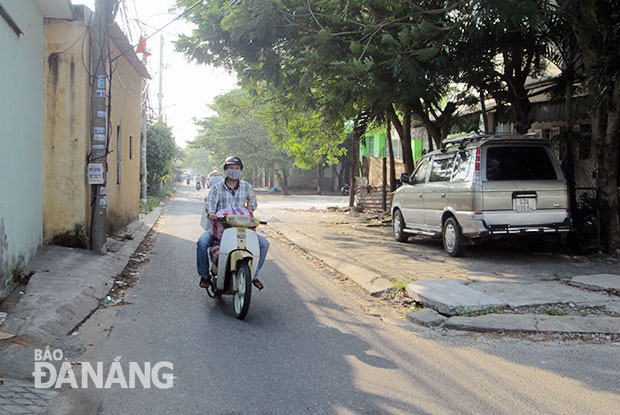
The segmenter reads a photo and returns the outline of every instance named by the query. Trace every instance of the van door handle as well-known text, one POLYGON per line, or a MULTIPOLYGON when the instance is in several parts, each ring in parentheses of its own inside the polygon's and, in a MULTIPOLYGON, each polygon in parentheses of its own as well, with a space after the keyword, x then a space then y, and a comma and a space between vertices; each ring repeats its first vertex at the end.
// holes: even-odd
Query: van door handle
POLYGON ((422 198, 423 196, 423 194, 419 194, 419 197, 422 198))
POLYGON ((446 193, 442 193, 441 196, 443 198, 447 197, 446 196, 446 193))

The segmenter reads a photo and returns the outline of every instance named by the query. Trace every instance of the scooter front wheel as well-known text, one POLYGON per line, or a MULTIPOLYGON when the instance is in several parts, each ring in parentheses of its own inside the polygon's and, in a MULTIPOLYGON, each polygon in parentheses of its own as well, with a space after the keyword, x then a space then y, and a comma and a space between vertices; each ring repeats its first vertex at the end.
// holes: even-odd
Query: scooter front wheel
POLYGON ((244 262, 238 267, 235 280, 236 284, 235 291, 233 297, 233 306, 235 315, 237 319, 244 319, 249 309, 251 296, 252 282, 251 271, 248 262, 244 262))

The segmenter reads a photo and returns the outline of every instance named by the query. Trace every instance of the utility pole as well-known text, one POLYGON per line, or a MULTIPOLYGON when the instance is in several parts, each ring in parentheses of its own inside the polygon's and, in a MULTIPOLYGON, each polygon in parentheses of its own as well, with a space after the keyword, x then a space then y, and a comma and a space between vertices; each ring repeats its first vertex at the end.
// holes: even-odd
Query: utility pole
POLYGON ((91 185, 92 195, 91 248, 95 253, 106 254, 107 206, 106 190, 107 172, 107 153, 109 138, 108 120, 109 116, 109 108, 108 104, 109 88, 105 66, 108 61, 108 44, 107 29, 111 16, 110 0, 96 0, 96 14, 97 24, 94 29, 93 44, 91 53, 92 59, 92 116, 91 151, 88 169, 89 181, 91 185))
MULTIPOLYGON (((141 135, 140 146, 141 150, 140 155, 140 180, 141 184, 140 191, 140 199, 147 199, 147 171, 146 158, 147 150, 146 152, 147 136, 147 101, 145 96, 141 96, 142 103, 141 126, 141 135)), ((142 88, 143 94, 148 94, 146 87, 148 82, 144 79, 142 81, 142 88)), ((147 57, 145 52, 142 60, 146 67, 146 64, 147 57)))
POLYGON ((163 35, 160 35, 160 54, 159 77, 159 90, 158 94, 159 110, 158 118, 159 122, 163 122, 163 75, 164 65, 163 60, 164 40, 163 35))

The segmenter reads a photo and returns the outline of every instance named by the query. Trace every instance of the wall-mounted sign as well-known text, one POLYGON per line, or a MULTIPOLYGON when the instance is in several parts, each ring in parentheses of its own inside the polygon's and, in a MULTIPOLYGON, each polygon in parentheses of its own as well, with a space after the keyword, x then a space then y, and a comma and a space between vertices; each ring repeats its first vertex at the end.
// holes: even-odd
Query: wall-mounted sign
POLYGON ((94 133, 97 134, 105 134, 105 127, 94 127, 94 133))
POLYGON ((103 75, 99 75, 97 85, 98 89, 105 89, 105 76, 103 75))
POLYGON ((106 141, 106 137, 105 134, 95 134, 94 136, 94 140, 97 141, 106 141))
POLYGON ((97 117, 100 118, 106 118, 107 116, 107 112, 105 111, 97 111, 97 117))
POLYGON ((96 97, 105 97, 105 90, 97 90, 96 93, 96 97))
POLYGON ((104 165, 101 163, 88 163, 88 180, 89 184, 104 184, 104 165))
POLYGON ((102 195, 106 195, 106 187, 104 186, 100 188, 100 194, 102 195))
POLYGON ((107 202, 106 203, 106 198, 104 197, 100 199, 99 202, 100 206, 106 206, 107 202))

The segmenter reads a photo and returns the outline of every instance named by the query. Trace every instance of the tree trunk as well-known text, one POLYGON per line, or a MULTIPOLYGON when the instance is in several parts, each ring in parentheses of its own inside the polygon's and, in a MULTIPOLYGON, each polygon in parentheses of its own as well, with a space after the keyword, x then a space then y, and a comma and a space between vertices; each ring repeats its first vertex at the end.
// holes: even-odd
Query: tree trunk
POLYGON ((351 182, 349 198, 349 205, 351 208, 355 206, 355 195, 357 184, 358 169, 359 157, 359 138, 355 132, 357 124, 357 119, 354 126, 353 141, 353 145, 351 153, 351 182))
MULTIPOLYGON (((407 174, 411 174, 414 169, 414 164, 411 146, 411 133, 410 128, 404 127, 394 109, 393 105, 389 105, 386 109, 386 113, 398 133, 403 151, 403 160, 407 174)), ((409 113, 408 123, 410 127, 411 113, 410 111, 405 110, 405 114, 409 113)), ((407 119, 406 115, 404 121, 407 119)))
POLYGON ((488 133, 490 132, 489 125, 488 115, 487 113, 485 99, 484 91, 481 88, 479 91, 480 97, 481 109, 481 113, 483 125, 483 131, 484 133, 488 133))
POLYGON ((441 146, 442 136, 441 130, 439 126, 435 122, 431 121, 428 115, 424 109, 419 99, 412 104, 412 110, 417 118, 423 125, 427 131, 433 139, 435 144, 435 148, 439 148, 441 146))
POLYGON ((608 97, 607 105, 595 99, 600 87, 597 76, 597 67, 600 63, 602 56, 608 53, 602 48, 606 46, 598 29, 595 24, 595 17, 585 16, 579 6, 566 1, 558 1, 559 5, 565 10, 574 33, 582 56, 586 75, 585 84, 589 86, 589 93, 594 104, 590 111, 592 131, 592 144, 598 164, 597 169, 597 203, 599 211, 601 232, 608 252, 613 253, 620 248, 620 209, 618 195, 619 135, 620 129, 620 71, 616 72, 615 77, 611 78, 609 88, 611 92, 608 97))
POLYGON ((334 174, 337 178, 337 185, 335 191, 339 191, 343 186, 343 169, 344 165, 341 164, 341 166, 340 170, 338 170, 337 165, 332 165, 332 169, 334 173, 334 174))
POLYGON ((597 182, 598 202, 602 235, 608 252, 613 253, 620 248, 620 209, 618 197, 618 165, 619 143, 618 136, 620 129, 620 82, 616 81, 615 91, 610 99, 609 108, 606 115, 601 108, 597 112, 596 118, 602 117, 606 120, 593 120, 593 127, 595 123, 599 126, 607 125, 605 129, 597 128, 596 134, 593 129, 593 139, 598 161, 598 178, 597 182))
POLYGON ((288 174, 285 168, 283 169, 279 169, 280 171, 278 175, 279 177, 279 186, 281 189, 284 195, 290 195, 290 193, 288 187, 288 174))
POLYGON ((520 134, 525 134, 528 132, 531 125, 531 121, 529 115, 532 105, 527 96, 527 92, 524 88, 520 88, 521 93, 523 94, 521 98, 515 98, 511 101, 511 105, 513 109, 515 116, 515 130, 520 134))
POLYGON ((318 195, 322 195, 322 186, 323 170, 322 166, 318 166, 317 183, 316 189, 318 195))
POLYGON ((349 199, 349 206, 354 208, 355 202, 355 193, 358 185, 357 181, 359 166, 359 144, 362 136, 365 134, 368 123, 368 114, 365 112, 360 112, 356 118, 353 129, 353 145, 351 169, 351 185, 349 199))
POLYGON ((396 181, 395 164, 393 147, 391 137, 391 123, 388 117, 387 123, 387 127, 386 138, 388 147, 389 155, 389 163, 390 167, 389 178, 389 188, 390 192, 394 192, 396 189, 396 181))

